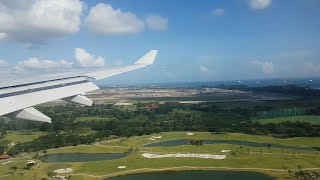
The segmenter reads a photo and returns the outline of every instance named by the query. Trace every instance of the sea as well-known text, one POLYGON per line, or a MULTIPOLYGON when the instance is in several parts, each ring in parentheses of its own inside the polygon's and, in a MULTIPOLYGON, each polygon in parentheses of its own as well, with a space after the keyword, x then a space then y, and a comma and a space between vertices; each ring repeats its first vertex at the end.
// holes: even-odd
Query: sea
POLYGON ((299 78, 283 79, 278 78, 280 79, 266 79, 244 80, 237 80, 215 81, 208 81, 186 82, 181 82, 159 83, 151 83, 129 84, 98 84, 102 87, 135 87, 156 88, 194 88, 206 86, 211 87, 227 86, 234 85, 245 85, 251 87, 258 87, 282 85, 294 85, 316 89, 320 89, 320 78, 299 78))

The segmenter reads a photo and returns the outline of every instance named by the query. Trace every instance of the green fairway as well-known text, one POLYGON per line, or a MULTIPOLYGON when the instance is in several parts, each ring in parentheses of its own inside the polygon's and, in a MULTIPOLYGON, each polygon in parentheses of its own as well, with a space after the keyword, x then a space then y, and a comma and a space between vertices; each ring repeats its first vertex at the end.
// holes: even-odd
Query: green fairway
POLYGON ((125 147, 119 146, 120 147, 114 146, 110 146, 112 147, 100 145, 79 145, 77 146, 72 146, 59 148, 49 149, 47 152, 47 154, 58 153, 121 153, 128 152, 129 147, 125 147))
POLYGON ((77 122, 78 120, 79 122, 84 121, 107 121, 111 119, 111 118, 106 117, 100 118, 102 117, 91 116, 93 117, 78 117, 74 120, 77 122))
MULTIPOLYGON (((281 149, 271 147, 269 150, 267 147, 257 148, 227 144, 206 144, 201 146, 185 145, 166 147, 143 147, 144 144, 168 140, 181 139, 214 139, 237 140, 268 143, 275 143, 287 145, 302 146, 320 146, 320 138, 301 138, 279 139, 268 136, 259 136, 236 133, 218 134, 213 134, 206 132, 193 132, 192 136, 184 132, 168 132, 142 136, 135 136, 127 139, 123 138, 103 141, 93 145, 85 145, 73 146, 61 148, 49 149, 46 154, 59 153, 117 153, 128 152, 131 147, 135 150, 129 156, 119 159, 85 162, 47 163, 39 161, 40 165, 30 170, 24 171, 23 176, 19 174, 7 177, 5 179, 32 179, 36 176, 39 178, 48 178, 47 172, 62 168, 71 168, 74 170, 71 174, 73 179, 103 179, 110 176, 142 172, 147 172, 164 169, 169 170, 228 170, 229 169, 241 171, 247 170, 265 173, 280 178, 288 178, 288 173, 282 170, 284 166, 291 170, 296 169, 300 166, 303 168, 320 168, 320 152, 316 151, 296 150, 281 149), (142 156, 143 153, 155 153, 159 154, 178 153, 198 153, 221 154, 221 150, 230 150, 234 153, 227 155, 226 159, 222 160, 193 158, 173 158, 149 159, 142 156), (126 169, 119 169, 118 166, 126 166, 126 169), (157 140, 150 140, 153 136, 157 140), (272 171, 267 169, 274 169, 272 171)), ((0 176, 13 171, 9 168, 13 165, 19 166, 17 172, 23 171, 23 168, 27 159, 31 159, 35 154, 35 152, 24 157, 15 158, 12 163, 1 167, 0 170, 0 176)), ((44 155, 41 151, 39 155, 44 155)))
POLYGON ((4 140, 8 140, 15 143, 22 143, 31 141, 38 138, 39 136, 47 134, 48 133, 38 131, 34 132, 30 132, 16 131, 8 131, 6 135, 5 136, 4 140))
POLYGON ((314 116, 310 115, 308 116, 304 115, 306 116, 296 116, 282 117, 266 119, 256 120, 255 121, 263 124, 270 123, 280 123, 289 121, 290 122, 295 122, 299 121, 300 122, 304 122, 312 124, 320 125, 320 116, 314 116))
POLYGON ((186 132, 169 132, 167 133, 161 133, 143 136, 135 136, 128 139, 123 138, 104 141, 100 142, 100 144, 108 145, 113 146, 125 146, 129 147, 142 146, 145 144, 168 140, 181 139, 197 139, 208 140, 212 139, 223 140, 240 140, 245 141, 260 142, 277 144, 290 145, 301 146, 320 147, 320 137, 298 137, 294 138, 282 139, 274 138, 270 136, 262 136, 238 133, 213 134, 206 132, 195 132, 192 136, 188 136, 186 132), (161 136, 161 139, 150 140, 149 138, 152 138, 152 136, 161 136))

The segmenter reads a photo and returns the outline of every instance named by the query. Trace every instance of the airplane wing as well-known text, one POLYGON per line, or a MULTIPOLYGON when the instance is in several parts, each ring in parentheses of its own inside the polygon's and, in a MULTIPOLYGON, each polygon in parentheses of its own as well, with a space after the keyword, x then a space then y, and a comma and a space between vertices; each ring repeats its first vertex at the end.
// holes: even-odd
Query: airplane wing
POLYGON ((157 54, 157 50, 152 50, 146 54, 132 65, 108 69, 103 69, 92 72, 75 72, 45 75, 28 78, 23 78, 11 80, 0 80, 0 116, 6 116, 20 119, 44 122, 51 122, 51 118, 43 114, 34 108, 33 106, 55 100, 62 99, 67 101, 84 105, 91 106, 93 102, 83 95, 87 92, 99 89, 100 88, 90 81, 91 79, 98 80, 146 67, 152 64, 157 54))

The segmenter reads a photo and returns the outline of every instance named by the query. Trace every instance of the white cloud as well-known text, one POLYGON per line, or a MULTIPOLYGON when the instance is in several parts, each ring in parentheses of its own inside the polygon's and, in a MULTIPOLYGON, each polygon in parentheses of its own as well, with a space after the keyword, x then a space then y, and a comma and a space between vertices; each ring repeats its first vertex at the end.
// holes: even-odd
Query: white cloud
POLYGON ((249 2, 248 2, 250 6, 253 10, 261 10, 267 8, 271 5, 272 1, 273 0, 249 0, 249 2))
POLYGON ((123 12, 119 9, 113 9, 111 5, 102 3, 99 4, 91 8, 89 13, 87 17, 85 18, 84 23, 86 27, 87 27, 89 31, 97 34, 110 35, 117 35, 130 34, 137 33, 143 31, 144 27, 144 22, 136 17, 136 15, 130 12, 123 12))
POLYGON ((303 68, 306 73, 320 73, 320 64, 309 63, 305 63, 304 66, 304 68, 303 68))
POLYGON ((200 71, 204 72, 208 72, 208 70, 205 66, 201 65, 200 66, 200 71))
POLYGON ((95 59, 95 57, 89 53, 84 49, 80 48, 76 48, 75 51, 75 59, 78 66, 86 68, 89 67, 101 67, 105 66, 105 60, 100 55, 99 57, 95 59))
POLYGON ((29 70, 47 70, 62 69, 72 68, 72 63, 70 63, 64 60, 56 61, 45 59, 40 59, 36 57, 32 57, 32 58, 27 59, 20 62, 18 68, 29 70))
POLYGON ((168 27, 168 19, 160 16, 158 15, 149 15, 146 19, 146 23, 149 28, 153 30, 166 30, 168 27))
POLYGON ((3 68, 11 66, 5 61, 0 59, 0 68, 3 68))
POLYGON ((274 73, 274 66, 272 62, 264 61, 254 61, 253 64, 257 65, 261 68, 262 72, 266 74, 270 74, 274 73))
POLYGON ((214 9, 212 12, 212 15, 215 16, 220 16, 224 15, 225 11, 225 10, 221 8, 216 8, 218 9, 214 9))
POLYGON ((79 31, 79 27, 81 22, 82 7, 83 5, 80 0, 32 0, 28 1, 14 0, 2 0, 0 3, 0 40, 13 41, 27 43, 42 43, 52 38, 62 37, 75 32, 79 31))

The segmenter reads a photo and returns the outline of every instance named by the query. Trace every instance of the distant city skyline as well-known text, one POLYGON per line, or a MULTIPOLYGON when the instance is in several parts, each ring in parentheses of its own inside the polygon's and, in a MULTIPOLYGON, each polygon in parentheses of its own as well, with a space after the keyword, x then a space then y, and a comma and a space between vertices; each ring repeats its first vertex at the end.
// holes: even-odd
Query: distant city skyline
POLYGON ((237 80, 254 79, 319 77, 320 69, 320 0, 217 0, 189 1, 177 0, 173 1, 165 0, 158 1, 98 0, 94 1, 84 0, 32 0, 28 1, 10 0, 1 0, 0 5, 0 74, 3 79, 7 75, 23 73, 62 71, 69 71, 73 69, 92 69, 131 64, 151 49, 159 49, 155 64, 145 69, 120 75, 99 82, 99 84, 114 83, 152 83, 237 80))

